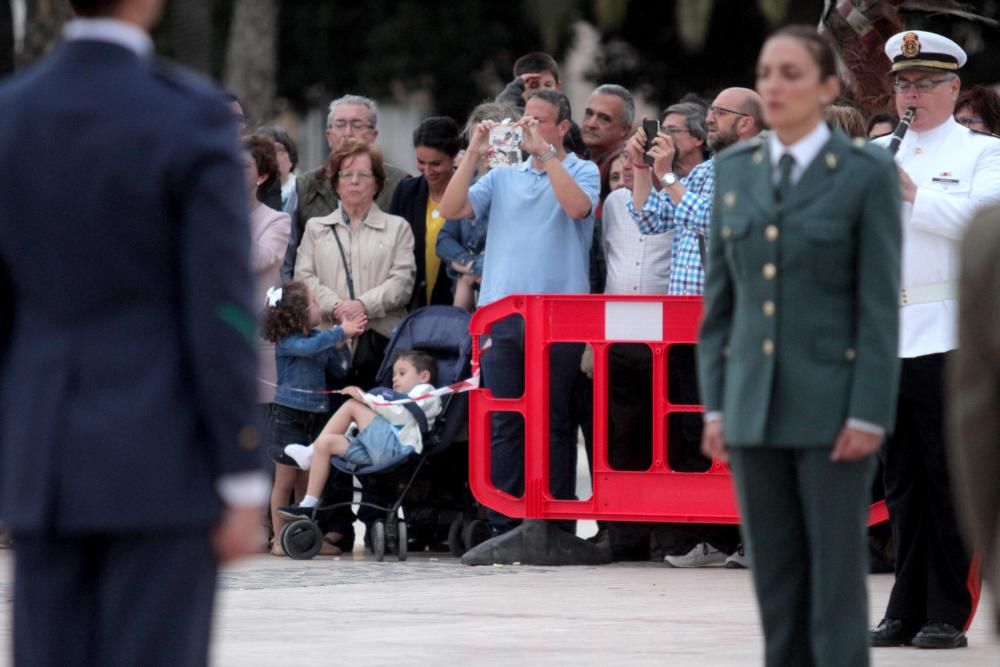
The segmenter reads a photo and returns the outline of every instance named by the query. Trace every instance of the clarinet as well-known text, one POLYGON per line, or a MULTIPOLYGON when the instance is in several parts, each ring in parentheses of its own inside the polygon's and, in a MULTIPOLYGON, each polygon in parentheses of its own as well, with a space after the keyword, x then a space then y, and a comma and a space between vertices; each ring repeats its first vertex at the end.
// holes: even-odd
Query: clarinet
POLYGON ((905 111, 899 123, 893 133, 887 148, 891 155, 895 156, 900 146, 902 139, 907 132, 915 114, 915 108, 909 106, 905 111))

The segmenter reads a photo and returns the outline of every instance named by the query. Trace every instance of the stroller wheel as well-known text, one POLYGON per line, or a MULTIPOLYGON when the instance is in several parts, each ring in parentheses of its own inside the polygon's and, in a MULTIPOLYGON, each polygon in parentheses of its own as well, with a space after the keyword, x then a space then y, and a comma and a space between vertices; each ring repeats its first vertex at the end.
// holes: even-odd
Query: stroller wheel
POLYGON ((398 561, 404 561, 407 559, 408 551, 407 524, 401 520, 397 523, 398 541, 398 561))
POLYGON ((321 529, 314 521, 304 518, 289 523, 282 530, 280 536, 281 545, 290 558, 298 560, 307 560, 312 558, 322 549, 323 537, 321 529))
POLYGON ((386 534, 385 523, 379 519, 372 524, 372 547, 376 560, 381 563, 384 559, 386 550, 386 534))
POLYGON ((463 516, 459 515, 452 522, 449 527, 448 538, 448 544, 450 552, 454 557, 459 558, 464 554, 466 550, 463 538, 463 530, 465 526, 465 520, 463 516))
POLYGON ((463 533, 463 540, 467 551, 470 550, 476 546, 490 538, 490 530, 487 523, 478 519, 474 519, 465 526, 463 533))

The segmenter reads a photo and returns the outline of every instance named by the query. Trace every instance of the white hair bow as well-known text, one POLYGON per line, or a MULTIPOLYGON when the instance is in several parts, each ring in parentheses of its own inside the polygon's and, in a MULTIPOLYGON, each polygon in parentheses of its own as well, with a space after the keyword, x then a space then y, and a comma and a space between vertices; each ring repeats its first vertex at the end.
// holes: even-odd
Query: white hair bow
POLYGON ((275 307, 281 302, 283 291, 281 287, 270 287, 266 293, 267 302, 270 307, 275 307))

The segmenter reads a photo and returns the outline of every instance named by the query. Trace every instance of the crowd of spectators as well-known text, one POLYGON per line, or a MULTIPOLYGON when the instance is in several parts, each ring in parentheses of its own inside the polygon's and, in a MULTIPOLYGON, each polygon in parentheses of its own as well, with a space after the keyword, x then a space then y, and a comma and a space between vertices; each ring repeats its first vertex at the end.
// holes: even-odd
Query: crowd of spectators
MULTIPOLYGON (((245 135, 248 185, 253 189, 254 264, 261 304, 267 287, 299 279, 310 289, 330 323, 366 316, 367 330, 356 340, 348 379, 327 377, 331 388, 349 384, 370 387, 390 335, 406 312, 430 304, 452 304, 469 310, 515 292, 701 295, 714 178, 713 157, 721 150, 765 131, 757 93, 745 88, 725 88, 711 103, 691 93, 667 106, 659 116, 659 136, 645 137, 631 91, 612 82, 597 85, 576 117, 562 92, 558 65, 548 54, 533 53, 516 60, 513 79, 499 96, 474 108, 464 127, 449 117, 426 117, 413 132, 416 175, 384 162, 377 144, 378 109, 373 99, 347 94, 330 103, 325 135, 331 152, 325 164, 300 174, 296 144, 286 130, 274 124, 245 135), (524 163, 511 169, 490 170, 489 130, 507 120, 524 132, 524 163)), ((564 345, 551 351, 552 486, 555 497, 574 498, 577 435, 581 429, 592 460, 592 352, 579 345, 564 345)), ((614 468, 644 470, 651 463, 651 355, 644 345, 615 345, 610 352, 609 459, 614 468)), ((674 566, 746 565, 735 528, 602 524, 593 541, 620 558, 663 558, 674 566)), ((523 327, 510 321, 493 332, 492 362, 483 364, 484 382, 498 396, 518 397, 523 390, 523 327)), ((498 486, 516 495, 523 489, 523 425, 515 418, 494 418, 493 475, 498 486)), ((892 132, 899 120, 890 110, 868 115, 844 100, 827 108, 826 122, 849 136, 874 138, 892 132)), ((997 132, 1000 116, 996 92, 973 86, 959 98, 955 119, 977 131, 997 132)), ((697 451, 702 421, 694 417, 671 425, 671 468, 692 471, 707 469, 709 462, 697 451)), ((679 347, 671 353, 671 393, 698 403, 692 352, 679 347)), ((348 549, 354 537, 352 513, 343 508, 320 520, 330 542, 348 549)), ((262 380, 275 383, 273 346, 261 339, 262 380)), ((350 498, 350 484, 325 489, 332 503, 350 498)), ((517 521, 491 513, 494 534, 509 530, 517 521)), ((275 395, 270 384, 262 384, 260 399, 265 410, 275 395)))

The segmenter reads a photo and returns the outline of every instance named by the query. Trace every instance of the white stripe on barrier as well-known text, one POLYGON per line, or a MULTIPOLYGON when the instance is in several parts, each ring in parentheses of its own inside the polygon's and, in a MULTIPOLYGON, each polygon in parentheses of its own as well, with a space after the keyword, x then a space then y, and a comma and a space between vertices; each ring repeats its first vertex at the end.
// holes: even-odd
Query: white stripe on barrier
POLYGON ((612 341, 658 341, 663 339, 663 304, 659 302, 627 302, 607 301, 605 305, 605 339, 612 341))

